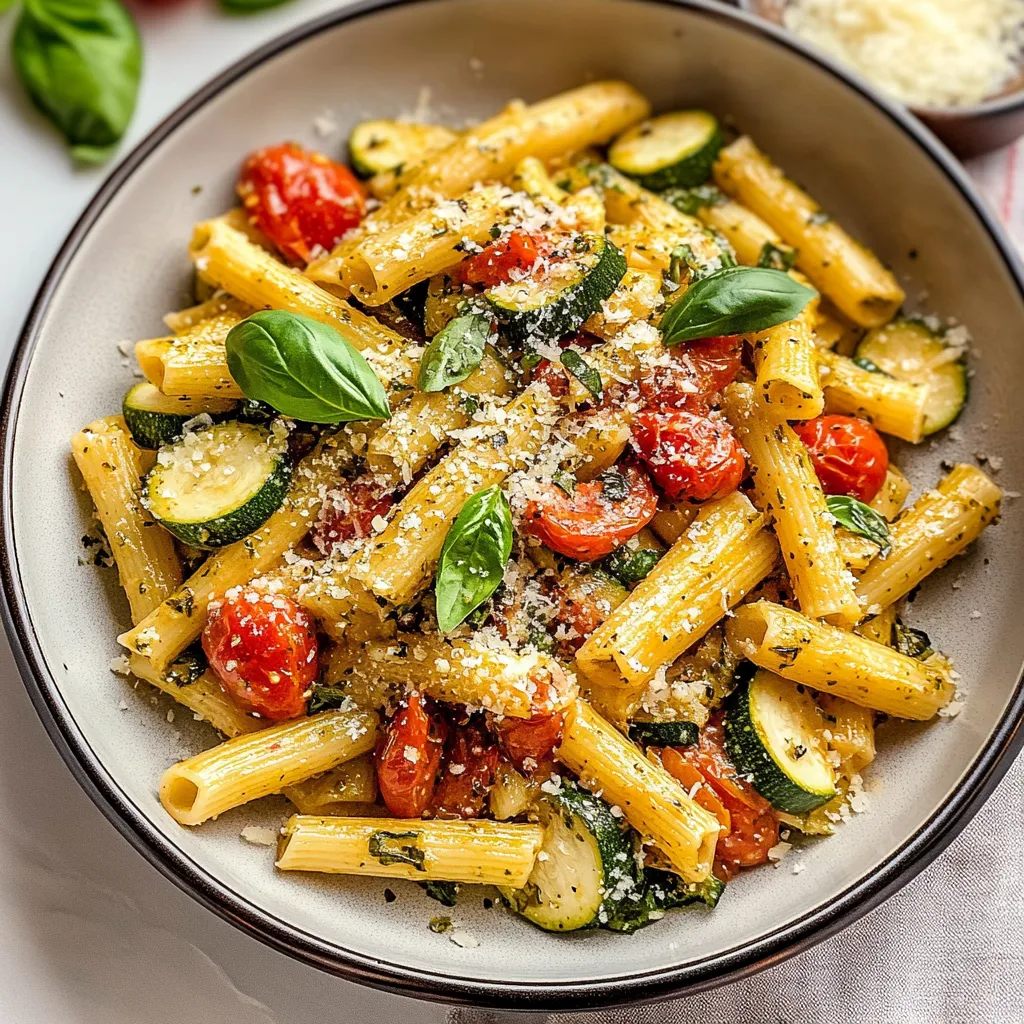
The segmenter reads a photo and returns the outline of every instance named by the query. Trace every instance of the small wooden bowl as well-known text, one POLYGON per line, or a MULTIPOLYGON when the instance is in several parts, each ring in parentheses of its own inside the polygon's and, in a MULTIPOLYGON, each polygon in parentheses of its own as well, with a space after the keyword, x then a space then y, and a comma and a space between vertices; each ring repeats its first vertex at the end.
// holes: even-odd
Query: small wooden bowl
MULTIPOLYGON (((980 103, 959 107, 930 107, 908 106, 912 113, 928 126, 958 157, 964 159, 988 153, 1009 144, 1024 134, 1024 66, 1016 76, 999 91, 980 103)), ((739 8, 781 26, 787 0, 734 0, 739 8)))

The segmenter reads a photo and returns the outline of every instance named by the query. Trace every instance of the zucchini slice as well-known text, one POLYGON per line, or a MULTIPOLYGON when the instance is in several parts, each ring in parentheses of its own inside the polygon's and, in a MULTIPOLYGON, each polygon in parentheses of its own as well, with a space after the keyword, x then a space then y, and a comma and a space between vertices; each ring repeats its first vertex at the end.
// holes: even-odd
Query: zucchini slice
POLYGON ((125 396, 122 405, 123 416, 134 441, 141 448, 158 449, 180 438, 184 432, 184 424, 202 413, 218 416, 232 410, 237 403, 224 399, 201 399, 179 396, 166 396, 150 382, 141 382, 130 389, 125 396))
POLYGON ((454 132, 442 126, 418 124, 392 120, 371 120, 359 123, 350 134, 348 142, 349 155, 353 169, 359 177, 368 178, 380 173, 398 170, 423 158, 425 154, 439 151, 457 138, 454 132))
POLYGON ((924 420, 924 435, 931 434, 949 425, 956 420, 965 405, 968 394, 967 366, 961 349, 948 345, 923 322, 915 319, 898 319, 889 324, 869 331, 856 348, 855 357, 862 365, 873 364, 881 371, 902 381, 927 384, 929 388, 924 420))
POLYGON ((659 722, 634 720, 629 723, 629 737, 639 744, 655 746, 686 746, 698 744, 699 739, 699 728, 695 723, 688 721, 663 721, 659 722))
POLYGON ((191 434, 174 444, 161 449, 156 464, 145 479, 143 501, 153 517, 179 539, 194 546, 212 548, 234 543, 258 529, 283 504, 292 479, 286 439, 259 425, 231 421, 191 434))
POLYGON ((602 800, 570 784, 564 784, 558 792, 547 797, 538 808, 544 829, 544 840, 532 873, 525 887, 519 890, 502 888, 502 893, 517 912, 542 929, 550 931, 572 931, 606 924, 621 915, 624 901, 640 902, 644 894, 629 835, 602 800))
POLYGON ((723 144, 723 138, 717 121, 712 114, 701 110, 689 110, 661 115, 629 129, 613 143, 608 152, 608 161, 618 170, 635 180, 644 187, 656 191, 671 188, 692 188, 708 180, 716 157, 723 144))
POLYGON ((749 777, 755 789, 775 807, 790 814, 805 814, 829 800, 836 795, 836 777, 821 741, 822 720, 815 702, 802 688, 769 672, 759 670, 746 686, 737 691, 726 713, 724 727, 727 750, 740 772, 749 777))
POLYGON ((599 311, 603 302, 615 291, 627 270, 624 254, 605 237, 595 234, 577 235, 571 259, 551 262, 542 279, 532 277, 495 286, 485 293, 508 339, 527 346, 533 341, 554 341, 576 330, 593 314, 599 311))

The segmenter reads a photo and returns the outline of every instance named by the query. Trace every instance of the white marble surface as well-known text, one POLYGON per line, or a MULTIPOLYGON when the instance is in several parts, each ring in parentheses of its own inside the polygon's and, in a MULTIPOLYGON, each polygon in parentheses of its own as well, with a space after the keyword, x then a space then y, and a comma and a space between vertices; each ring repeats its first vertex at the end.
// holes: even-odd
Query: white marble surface
MULTIPOLYGON (((308 969, 262 946, 211 915, 152 869, 112 828, 73 781, 35 716, 5 642, 0 639, 0 681, 6 697, 0 723, 0 1020, 7 1024, 316 1024, 332 1021, 444 1021, 444 1009, 364 990, 308 969)), ((994 1020, 995 1008, 1021 1006, 1019 882, 1024 881, 1019 844, 1023 776, 1018 768, 938 867, 903 892, 890 905, 810 955, 819 963, 844 957, 852 940, 859 951, 858 971, 843 978, 848 1010, 889 1021, 886 1004, 910 982, 892 960, 893 945, 914 940, 899 923, 930 921, 929 943, 963 931, 963 921, 944 929, 941 915, 960 914, 963 900, 942 900, 942 878, 955 878, 980 855, 988 866, 1006 856, 1000 893, 971 907, 971 927, 955 964, 934 945, 931 962, 946 964, 937 1002, 923 998, 910 1020, 994 1020), (978 998, 965 1005, 973 986, 978 998)), ((56 135, 32 112, 16 87, 5 56, 0 58, 0 238, 0 307, 5 310, 0 353, 5 360, 40 280, 61 241, 106 172, 73 170, 56 135)), ((195 88, 233 60, 288 27, 338 5, 332 0, 303 0, 257 17, 238 19, 217 15, 210 0, 169 1, 136 8, 146 42, 146 72, 140 102, 128 142, 133 143, 195 88)), ((825 1005, 807 1006, 814 988, 811 958, 803 957, 751 983, 643 1015, 643 1019, 836 1019, 825 1005)), ((1004 155, 976 169, 990 196, 1009 220, 1019 213, 1012 156, 1004 155)), ((7 54, 13 17, 0 17, 0 53, 7 54)), ((908 986, 928 988, 923 977, 908 986)))

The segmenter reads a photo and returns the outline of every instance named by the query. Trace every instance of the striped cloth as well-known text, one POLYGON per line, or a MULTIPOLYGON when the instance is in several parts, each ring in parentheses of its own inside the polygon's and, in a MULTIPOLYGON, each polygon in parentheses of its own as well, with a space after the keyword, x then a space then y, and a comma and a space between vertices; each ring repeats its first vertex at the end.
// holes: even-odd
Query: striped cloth
MULTIPOLYGON (((908 1024, 1022 1024, 1024 1014, 1024 758, 1016 764, 975 819, 934 864, 884 904, 843 932, 801 955, 746 980, 683 1000, 599 1013, 552 1015, 547 1024, 908 1024)), ((999 152, 967 163, 969 172, 1018 245, 1024 247, 1024 156, 1021 141, 999 152)), ((542 1019, 453 1009, 448 1024, 504 1024, 542 1019)))

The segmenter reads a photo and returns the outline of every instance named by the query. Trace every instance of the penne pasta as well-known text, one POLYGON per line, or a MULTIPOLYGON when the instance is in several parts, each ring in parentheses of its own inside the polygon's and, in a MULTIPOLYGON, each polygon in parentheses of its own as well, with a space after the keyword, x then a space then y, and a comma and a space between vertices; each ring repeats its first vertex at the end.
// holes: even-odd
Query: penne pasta
POLYGON ((880 490, 873 500, 869 503, 871 507, 889 521, 894 520, 902 509, 912 488, 910 483, 902 472, 895 466, 890 464, 887 469, 886 477, 880 490))

